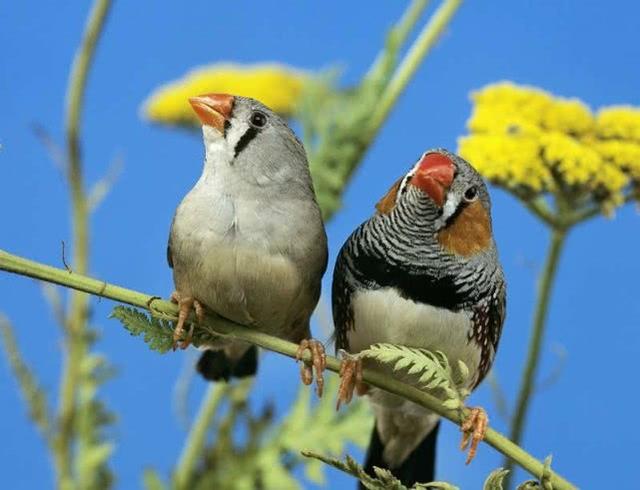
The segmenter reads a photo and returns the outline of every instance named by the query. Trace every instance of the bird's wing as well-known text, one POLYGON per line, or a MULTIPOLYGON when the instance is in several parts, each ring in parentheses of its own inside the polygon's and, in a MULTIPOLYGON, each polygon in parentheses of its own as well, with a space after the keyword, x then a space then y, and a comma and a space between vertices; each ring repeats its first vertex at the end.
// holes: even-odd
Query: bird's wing
POLYGON ((335 344, 336 352, 341 349, 349 350, 348 333, 353 327, 353 311, 351 303, 353 293, 355 289, 354 284, 350 281, 347 260, 347 241, 341 250, 337 259, 333 275, 332 290, 332 312, 333 310, 335 344))
POLYGON ((484 342, 482 336, 475 339, 482 351, 477 377, 475 381, 474 387, 479 385, 490 369, 497 350, 506 314, 506 289, 504 280, 500 279, 492 290, 485 307, 478 307, 473 310, 474 322, 485 326, 485 331, 484 335, 488 336, 489 343, 484 342))

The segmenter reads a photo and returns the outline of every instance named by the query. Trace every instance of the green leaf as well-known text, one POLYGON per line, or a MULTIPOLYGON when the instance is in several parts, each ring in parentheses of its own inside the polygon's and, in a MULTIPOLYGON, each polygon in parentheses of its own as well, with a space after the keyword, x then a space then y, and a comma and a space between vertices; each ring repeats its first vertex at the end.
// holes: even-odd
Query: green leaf
POLYGON ((144 470, 143 477, 143 485, 146 490, 167 490, 167 486, 161 479, 157 472, 153 469, 148 468, 144 470))
POLYGON ((110 318, 117 318, 129 332, 134 336, 143 336, 144 341, 151 349, 161 353, 165 353, 171 349, 173 344, 173 323, 169 321, 150 317, 141 311, 131 307, 121 306, 116 306, 112 311, 110 318))
POLYGON ((458 367, 461 379, 465 381, 469 378, 470 372, 468 367, 463 361, 459 360, 458 361, 458 367))
POLYGON ((370 490, 426 490, 430 489, 453 490, 459 490, 457 487, 445 482, 416 483, 410 489, 405 486, 393 475, 391 471, 374 466, 375 477, 365 472, 364 468, 355 461, 351 456, 347 455, 344 461, 331 457, 326 456, 310 451, 302 451, 303 456, 317 460, 334 467, 359 479, 363 486, 370 490))
POLYGON ((412 348, 395 344, 379 343, 371 346, 360 353, 361 356, 371 358, 383 363, 389 364, 393 366, 394 371, 404 371, 413 378, 414 382, 424 390, 435 391, 436 396, 446 399, 444 403, 445 407, 452 409, 457 409, 464 405, 464 399, 469 392, 466 386, 466 381, 469 375, 469 369, 462 361, 458 360, 456 373, 454 373, 445 354, 440 351, 431 352, 425 349, 412 348))
POLYGON ((485 481, 483 486, 483 490, 503 490, 503 480, 510 471, 503 468, 497 468, 490 473, 485 481))
POLYGON ((449 399, 448 399, 443 402, 443 406, 448 409, 453 410, 460 408, 462 406, 461 401, 455 398, 451 398, 449 399))
POLYGON ((542 490, 542 488, 539 482, 535 480, 528 480, 517 486, 519 487, 515 490, 542 490))
POLYGON ((459 487, 453 485, 449 483, 440 481, 434 481, 436 482, 431 482, 427 484, 417 484, 412 487, 411 490, 433 489, 448 490, 459 490, 459 487))
POLYGON ((540 479, 540 482, 544 490, 554 490, 551 481, 551 471, 552 455, 548 455, 544 460, 543 465, 543 470, 542 475, 540 479))

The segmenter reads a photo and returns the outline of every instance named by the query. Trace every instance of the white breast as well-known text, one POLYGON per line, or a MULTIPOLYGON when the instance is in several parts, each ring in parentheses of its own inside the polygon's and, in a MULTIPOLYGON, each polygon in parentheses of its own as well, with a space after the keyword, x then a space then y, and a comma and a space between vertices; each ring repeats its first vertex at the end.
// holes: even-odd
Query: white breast
POLYGON ((472 379, 480 362, 480 349, 468 338, 471 326, 470 315, 464 311, 454 312, 446 309, 418 303, 401 297, 394 288, 387 288, 373 291, 359 291, 355 293, 352 302, 354 317, 354 328, 347 334, 351 352, 358 352, 375 343, 391 343, 426 349, 433 351, 439 350, 445 353, 452 364, 461 360, 469 367, 472 379))

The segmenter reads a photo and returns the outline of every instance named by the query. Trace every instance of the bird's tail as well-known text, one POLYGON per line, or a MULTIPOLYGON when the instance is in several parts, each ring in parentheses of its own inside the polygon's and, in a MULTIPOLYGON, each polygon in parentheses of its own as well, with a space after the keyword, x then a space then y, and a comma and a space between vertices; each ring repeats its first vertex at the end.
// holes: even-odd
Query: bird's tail
POLYGON ((233 359, 223 350, 205 350, 198 361, 196 368, 199 373, 206 379, 210 381, 229 381, 231 377, 240 378, 253 376, 257 373, 258 357, 258 353, 256 345, 251 345, 241 357, 237 359, 233 359))
MULTIPOLYGON (((384 445, 378 433, 377 424, 374 425, 367 453, 364 467, 366 472, 375 477, 373 466, 390 470, 396 478, 400 480, 404 486, 410 487, 417 483, 426 483, 434 481, 437 435, 440 423, 438 421, 437 424, 425 437, 420 443, 398 467, 394 468, 390 468, 383 458, 384 445)), ((358 489, 364 489, 366 488, 360 481, 358 489)))

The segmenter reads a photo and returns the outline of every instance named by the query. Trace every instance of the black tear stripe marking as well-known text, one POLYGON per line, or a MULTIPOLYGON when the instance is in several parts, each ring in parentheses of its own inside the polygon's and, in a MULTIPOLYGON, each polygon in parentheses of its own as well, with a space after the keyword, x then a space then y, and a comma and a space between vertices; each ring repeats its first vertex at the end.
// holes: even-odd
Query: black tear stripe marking
POLYGON ((440 307, 455 312, 463 308, 471 299, 468 293, 460 291, 453 276, 434 277, 421 271, 413 271, 396 266, 383 259, 365 254, 360 254, 352 259, 355 267, 354 274, 358 280, 373 289, 390 287, 396 289, 403 298, 419 303, 440 307))
POLYGON ((234 159, 239 155, 256 136, 258 134, 258 130, 253 127, 249 127, 245 133, 241 137, 238 141, 234 149, 234 159))
POLYGON ((224 133, 223 135, 226 139, 226 135, 231 126, 231 122, 227 119, 225 119, 224 124, 224 133))

